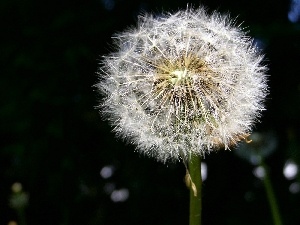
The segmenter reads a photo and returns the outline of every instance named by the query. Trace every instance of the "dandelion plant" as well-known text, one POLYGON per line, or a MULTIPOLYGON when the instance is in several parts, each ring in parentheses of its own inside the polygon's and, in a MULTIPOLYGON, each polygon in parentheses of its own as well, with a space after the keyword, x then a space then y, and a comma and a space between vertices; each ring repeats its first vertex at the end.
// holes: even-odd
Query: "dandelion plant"
MULTIPOLYGON (((254 44, 252 39, 227 15, 222 15, 216 12, 209 15, 203 6, 196 9, 189 8, 173 13, 166 13, 158 16, 148 15, 139 16, 137 26, 114 36, 115 50, 110 54, 103 57, 99 72, 99 81, 96 86, 104 97, 99 106, 102 114, 111 124, 115 133, 120 137, 135 145, 139 152, 163 162, 182 160, 188 166, 190 171, 197 171, 189 174, 189 181, 193 186, 196 179, 192 174, 200 175, 200 158, 211 152, 221 149, 229 149, 241 140, 245 140, 249 135, 254 124, 259 118, 264 107, 264 100, 268 92, 266 74, 266 67, 263 63, 263 56, 254 44)), ((200 224, 201 202, 200 181, 191 194, 191 202, 193 196, 200 202, 194 211, 199 212, 195 217, 197 221, 189 224, 200 224)))

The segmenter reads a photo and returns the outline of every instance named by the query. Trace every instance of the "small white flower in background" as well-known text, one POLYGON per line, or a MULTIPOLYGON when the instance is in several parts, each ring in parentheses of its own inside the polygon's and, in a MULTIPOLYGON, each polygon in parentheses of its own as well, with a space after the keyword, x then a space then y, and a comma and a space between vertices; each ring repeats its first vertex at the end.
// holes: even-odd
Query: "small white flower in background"
POLYGON ((21 183, 17 182, 15 182, 11 187, 12 194, 9 199, 9 203, 10 207, 17 210, 17 211, 22 210, 26 207, 27 207, 29 200, 29 194, 23 191, 23 187, 21 183))
POLYGON ((254 123, 264 109, 263 102, 267 94, 266 73, 266 68, 262 63, 263 57, 253 43, 252 39, 246 35, 239 26, 235 26, 228 16, 223 16, 217 13, 208 15, 204 8, 193 9, 189 8, 184 11, 180 11, 174 14, 168 14, 158 17, 147 15, 139 17, 138 27, 118 34, 114 37, 116 48, 116 52, 104 57, 99 73, 100 81, 96 86, 104 96, 104 100, 99 106, 104 117, 111 122, 117 135, 136 145, 139 151, 160 161, 187 159, 193 154, 201 156, 223 147, 227 149, 248 136, 254 123))

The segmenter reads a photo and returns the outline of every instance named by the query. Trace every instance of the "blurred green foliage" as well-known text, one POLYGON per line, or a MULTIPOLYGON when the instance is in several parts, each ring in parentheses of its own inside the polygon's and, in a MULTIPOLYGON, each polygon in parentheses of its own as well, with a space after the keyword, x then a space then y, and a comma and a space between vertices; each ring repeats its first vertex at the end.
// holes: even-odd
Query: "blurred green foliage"
MULTIPOLYGON (((115 139, 108 124, 102 121, 95 107, 99 98, 92 85, 97 82, 97 68, 103 54, 107 54, 111 49, 111 36, 115 33, 135 24, 138 13, 145 12, 159 12, 163 10, 175 11, 186 7, 187 1, 156 0, 154 1, 120 0, 59 1, 15 0, 0 0, 1 35, 0 50, 0 90, 1 94, 0 115, 0 223, 5 225, 12 221, 21 223, 17 212, 10 206, 11 186, 19 181, 30 198, 24 212, 27 225, 80 225, 84 224, 91 225, 111 224, 118 225, 153 225, 188 224, 188 192, 183 181, 185 170, 181 163, 164 165, 133 152, 135 147, 115 139), (125 189, 129 191, 129 197, 122 202, 114 202, 111 198, 111 191, 125 189), (109 164, 115 168, 111 177, 103 178, 100 174, 101 169, 109 164)), ((255 130, 275 132, 278 138, 278 145, 274 153, 266 159, 283 219, 285 225, 300 224, 300 192, 292 193, 288 190, 292 183, 300 182, 300 174, 293 180, 286 180, 282 173, 286 160, 291 159, 300 165, 300 33, 300 23, 290 23, 287 16, 290 6, 290 1, 250 1, 242 0, 214 1, 202 1, 210 10, 217 9, 224 13, 228 12, 247 28, 260 46, 264 49, 270 70, 270 94, 261 124, 256 125, 255 130)), ((203 223, 211 225, 218 224, 264 225, 272 222, 262 182, 251 174, 254 167, 228 151, 221 151, 216 154, 211 154, 204 159, 208 167, 208 177, 203 186, 203 223)), ((199 5, 198 1, 190 1, 195 6, 199 5)))

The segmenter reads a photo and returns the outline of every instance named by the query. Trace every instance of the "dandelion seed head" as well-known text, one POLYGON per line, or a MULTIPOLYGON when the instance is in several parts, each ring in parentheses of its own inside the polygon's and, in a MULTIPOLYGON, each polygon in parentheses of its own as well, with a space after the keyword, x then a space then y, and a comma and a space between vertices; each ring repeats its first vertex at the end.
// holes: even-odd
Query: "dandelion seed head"
POLYGON ((215 12, 209 16, 202 7, 195 9, 190 8, 173 14, 168 14, 157 17, 150 15, 139 16, 138 27, 118 34, 114 37, 116 48, 116 52, 104 57, 100 69, 100 81, 96 86, 104 96, 104 100, 100 104, 102 115, 111 122, 117 135, 135 145, 139 151, 160 161, 187 159, 193 154, 201 156, 221 148, 228 149, 247 137, 264 107, 263 103, 268 91, 266 80, 266 67, 262 64, 263 58, 260 52, 253 44, 252 39, 243 32, 240 27, 234 25, 228 16, 221 15, 215 12))

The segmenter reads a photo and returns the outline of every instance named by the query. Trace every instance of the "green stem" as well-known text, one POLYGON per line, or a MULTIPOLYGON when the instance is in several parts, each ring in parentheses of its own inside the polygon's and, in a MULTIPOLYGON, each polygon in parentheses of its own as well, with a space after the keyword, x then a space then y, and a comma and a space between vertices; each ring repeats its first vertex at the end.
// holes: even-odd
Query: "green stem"
POLYGON ((22 225, 26 225, 25 210, 23 207, 17 210, 17 211, 19 222, 18 224, 22 225))
POLYGON ((190 218, 189 216, 190 221, 189 225, 201 225, 201 217, 202 205, 201 192, 202 187, 201 168, 201 158, 198 156, 192 156, 190 160, 189 161, 189 172, 191 181, 190 190, 190 218))
POLYGON ((271 183, 267 167, 263 161, 262 160, 260 165, 264 168, 265 174, 263 181, 267 196, 268 200, 270 206, 273 219, 274 225, 282 225, 281 217, 279 211, 273 188, 271 183))

